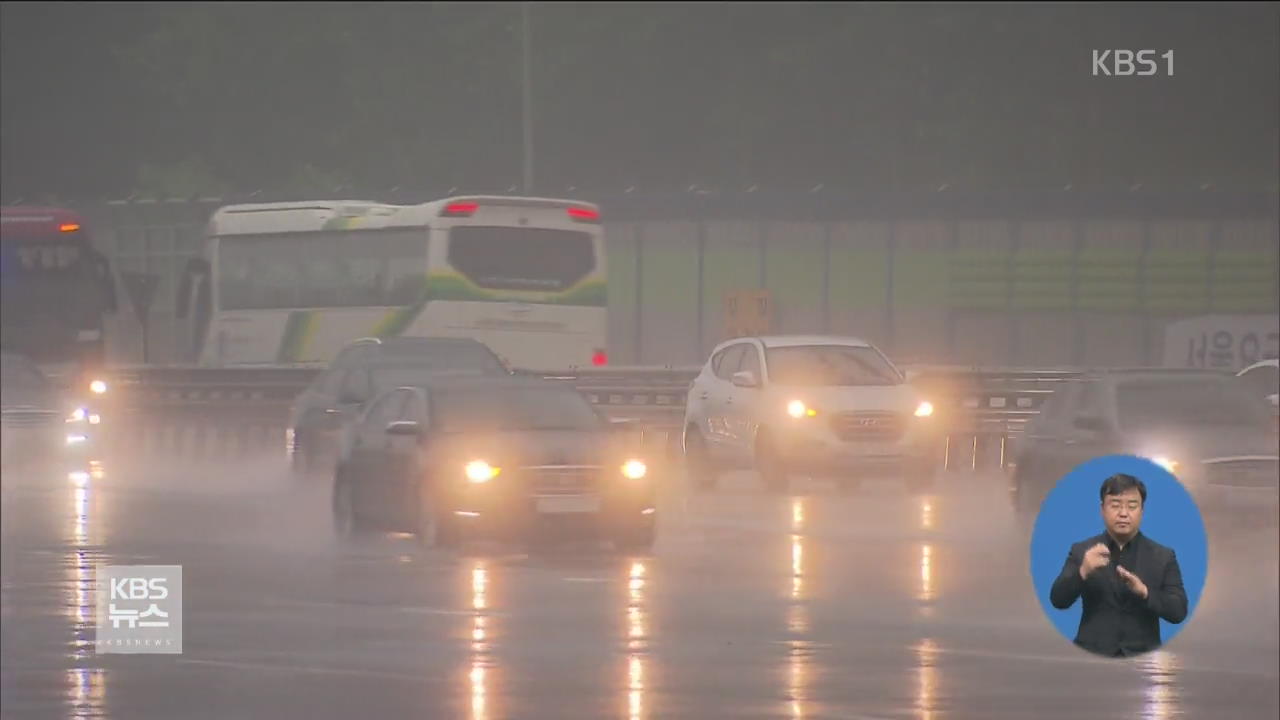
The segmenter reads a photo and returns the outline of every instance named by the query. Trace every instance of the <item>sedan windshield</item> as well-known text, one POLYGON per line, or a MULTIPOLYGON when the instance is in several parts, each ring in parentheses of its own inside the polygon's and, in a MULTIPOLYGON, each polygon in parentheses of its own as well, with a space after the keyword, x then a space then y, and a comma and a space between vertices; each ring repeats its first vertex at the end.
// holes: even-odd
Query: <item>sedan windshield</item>
POLYGON ((1117 400, 1120 425, 1126 429, 1191 425, 1266 425, 1270 420, 1270 409, 1260 400, 1249 393, 1241 382, 1232 377, 1219 380, 1133 381, 1120 384, 1117 389, 1117 400))
POLYGON ((432 398, 432 412, 434 427, 443 432, 472 432, 562 430, 597 430, 603 428, 603 421, 590 404, 576 391, 557 388, 514 388, 500 387, 436 392, 432 398))
POLYGON ((863 346, 804 346, 769 348, 766 352, 769 378, 773 383, 795 386, 855 386, 900 384, 902 380, 894 369, 875 348, 863 346))

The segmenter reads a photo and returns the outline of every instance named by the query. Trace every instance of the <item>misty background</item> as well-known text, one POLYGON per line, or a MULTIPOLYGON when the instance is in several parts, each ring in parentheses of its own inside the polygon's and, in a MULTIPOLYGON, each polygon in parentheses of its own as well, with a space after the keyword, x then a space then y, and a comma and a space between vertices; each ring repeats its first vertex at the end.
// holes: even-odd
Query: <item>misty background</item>
MULTIPOLYGON (((529 13, 536 193, 685 190, 690 185, 724 191, 759 189, 912 190, 1110 189, 1280 191, 1280 5, 794 4, 533 4, 529 13), (1093 49, 1175 50, 1173 77, 1131 77, 1094 77, 1093 49)), ((504 192, 521 184, 522 25, 520 4, 273 4, 5 3, 2 10, 3 201, 90 200, 141 194, 183 196, 249 193, 309 195, 413 188, 428 196, 458 190, 504 192)))

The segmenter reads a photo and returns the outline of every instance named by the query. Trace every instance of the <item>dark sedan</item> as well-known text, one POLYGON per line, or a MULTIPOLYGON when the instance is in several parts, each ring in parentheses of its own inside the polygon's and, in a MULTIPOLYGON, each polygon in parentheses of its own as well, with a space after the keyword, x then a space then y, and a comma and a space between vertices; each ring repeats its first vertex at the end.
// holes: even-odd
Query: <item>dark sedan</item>
POLYGON ((1250 508, 1262 509, 1274 516, 1280 481, 1280 457, 1270 408, 1238 378, 1213 371, 1144 369, 1101 372, 1070 383, 1051 394, 1027 429, 1017 456, 1011 489, 1018 510, 1033 515, 1044 497, 1059 479, 1085 461, 1108 454, 1128 454, 1149 458, 1172 472, 1186 486, 1206 514, 1250 508))
POLYGON ((610 540, 622 550, 642 550, 653 545, 656 515, 656 492, 651 474, 627 435, 618 431, 575 390, 535 379, 437 379, 416 387, 404 387, 379 395, 354 426, 335 473, 334 496, 335 529, 341 537, 367 530, 412 531, 426 545, 451 546, 472 535, 509 540, 527 540, 543 529, 610 540))
POLYGON ((291 466, 298 475, 317 474, 328 476, 337 457, 344 428, 356 418, 368 400, 385 388, 382 376, 401 372, 467 374, 504 377, 510 374, 503 361, 484 344, 469 338, 423 337, 396 337, 384 339, 368 338, 352 342, 339 353, 330 365, 296 400, 291 411, 289 449, 291 466))

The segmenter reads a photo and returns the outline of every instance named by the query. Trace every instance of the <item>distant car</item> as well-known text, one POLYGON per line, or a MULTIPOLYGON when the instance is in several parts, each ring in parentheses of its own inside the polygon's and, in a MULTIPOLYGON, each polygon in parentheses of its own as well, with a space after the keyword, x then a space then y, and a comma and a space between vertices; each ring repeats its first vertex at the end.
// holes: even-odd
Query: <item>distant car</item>
POLYGON ((555 529, 613 541, 622 550, 642 550, 653 545, 656 515, 656 490, 648 468, 629 441, 576 390, 537 379, 435 378, 418 387, 403 387, 381 394, 360 417, 335 471, 333 498, 335 529, 340 537, 368 530, 413 532, 426 546, 451 546, 470 536, 524 541, 540 529, 555 529))
POLYGON ((26 469, 34 467, 50 467, 61 461, 73 460, 83 454, 94 438, 99 417, 78 406, 30 360, 19 355, 4 352, 0 357, 2 372, 0 379, 0 414, 2 418, 3 462, 6 469, 26 469))
POLYGON ((1280 413, 1280 360, 1274 359, 1267 359, 1256 363, 1242 370, 1238 374, 1259 396, 1265 398, 1270 404, 1274 412, 1280 413))
POLYGON ((505 377, 511 374, 505 363, 483 343, 467 338, 421 337, 395 337, 386 339, 371 338, 354 341, 343 348, 328 367, 295 399, 290 416, 289 455, 294 472, 300 475, 317 474, 328 476, 336 459, 343 430, 377 392, 378 384, 373 372, 396 369, 505 377))
POLYGON ((785 492, 793 475, 802 474, 832 477, 850 489, 864 476, 883 475, 901 479, 910 490, 928 488, 934 475, 932 405, 907 383, 906 378, 875 345, 857 338, 782 336, 735 339, 717 346, 691 386, 686 404, 684 444, 688 467, 694 481, 704 488, 714 487, 720 473, 730 468, 757 469, 767 489, 785 492))
POLYGON ((1024 516, 1034 516, 1047 492, 1068 472, 1090 459, 1111 454, 1127 454, 1146 457, 1170 470, 1187 487, 1205 512, 1273 505, 1277 500, 1280 464, 1270 408, 1244 381, 1229 374, 1205 370, 1134 369, 1097 372, 1069 382, 1048 397, 1036 417, 1029 422, 1016 456, 1010 487, 1016 510, 1024 516))

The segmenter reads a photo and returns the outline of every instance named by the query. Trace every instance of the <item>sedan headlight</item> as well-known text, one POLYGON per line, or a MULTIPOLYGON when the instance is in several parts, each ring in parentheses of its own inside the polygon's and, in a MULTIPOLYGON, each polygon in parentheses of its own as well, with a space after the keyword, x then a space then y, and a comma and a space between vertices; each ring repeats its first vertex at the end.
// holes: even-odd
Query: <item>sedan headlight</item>
POLYGON ((465 468, 465 473, 468 480, 473 483, 482 483, 487 482, 495 477, 499 474, 500 469, 492 466, 482 460, 476 460, 467 464, 465 468))
POLYGON ((799 419, 805 417, 813 417, 817 415, 817 411, 807 407, 801 400, 792 400, 787 407, 787 413, 793 418, 799 419))
POLYGON ((107 383, 99 379, 95 379, 90 383, 89 387, 92 393, 99 395, 107 393, 108 388, 107 383))
POLYGON ((933 405, 927 401, 921 401, 913 414, 917 417, 929 417, 933 415, 934 411, 933 405))
POLYGON ((622 473, 627 479, 637 480, 643 478, 647 473, 647 467, 644 462, 637 459, 632 459, 623 464, 621 468, 622 473))

